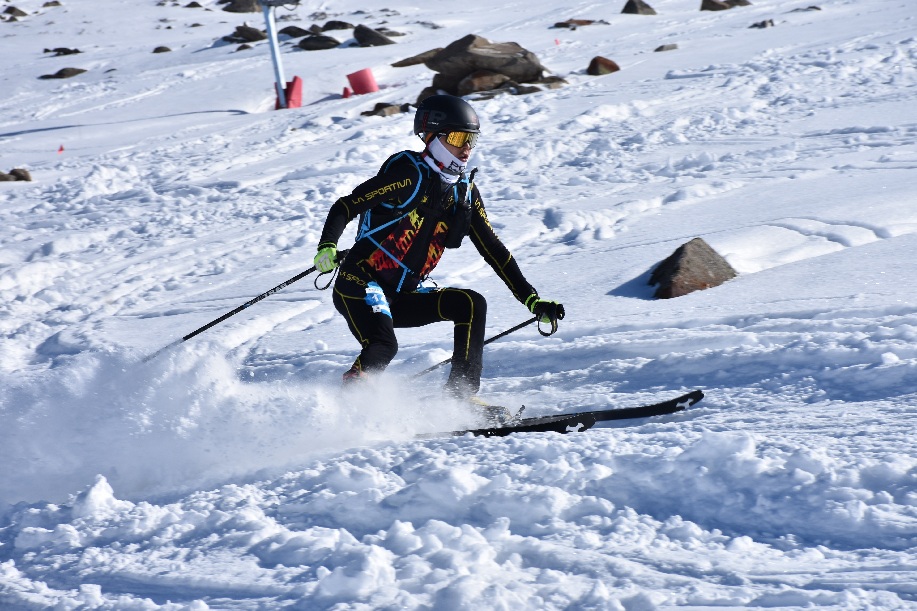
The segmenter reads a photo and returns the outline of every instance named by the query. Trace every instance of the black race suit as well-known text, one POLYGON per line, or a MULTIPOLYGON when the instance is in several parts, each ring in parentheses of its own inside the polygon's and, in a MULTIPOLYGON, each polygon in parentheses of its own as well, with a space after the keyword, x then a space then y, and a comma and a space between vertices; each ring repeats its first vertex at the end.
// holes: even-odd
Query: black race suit
POLYGON ((330 209, 321 237, 319 248, 337 243, 347 224, 359 216, 360 227, 355 244, 341 265, 334 287, 333 304, 345 318, 351 331, 363 348, 350 373, 384 370, 398 351, 395 327, 415 327, 446 320, 454 321, 454 354, 447 389, 457 396, 467 396, 478 391, 480 384, 487 301, 473 290, 454 288, 418 288, 420 283, 435 267, 446 248, 457 248, 466 235, 520 302, 536 292, 523 276, 518 266, 489 223, 479 192, 472 181, 463 175, 456 185, 445 184, 416 151, 403 151, 390 157, 383 165, 377 175, 358 186, 350 195, 338 199, 330 209))

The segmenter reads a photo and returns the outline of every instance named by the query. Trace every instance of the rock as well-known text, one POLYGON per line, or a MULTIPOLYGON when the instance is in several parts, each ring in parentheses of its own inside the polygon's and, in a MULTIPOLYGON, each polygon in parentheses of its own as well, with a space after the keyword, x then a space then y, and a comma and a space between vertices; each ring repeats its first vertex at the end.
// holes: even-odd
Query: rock
POLYGON ((404 32, 399 32, 386 27, 375 28, 376 31, 388 37, 398 37, 405 36, 404 32))
POLYGON ((775 26, 775 25, 772 19, 762 21, 753 24, 748 28, 753 29, 762 29, 775 26))
POLYGON ((165 46, 157 46, 153 51, 154 54, 171 52, 172 51, 169 47, 165 46))
POLYGON ((671 43, 673 44, 665 44, 658 47, 653 52, 662 52, 666 51, 677 50, 678 48, 677 44, 671 43))
POLYGON ((341 43, 335 38, 325 35, 313 35, 303 38, 296 46, 306 51, 324 50, 338 47, 341 43))
POLYGON ((301 38, 310 35, 311 32, 300 27, 292 25, 285 27, 278 31, 278 34, 287 36, 290 38, 301 38))
POLYGON ((69 68, 64 68, 52 75, 42 75, 39 79, 61 79, 70 78, 86 72, 87 70, 83 69, 68 67, 69 68))
POLYGON ((32 178, 30 174, 27 169, 21 168, 14 168, 8 174, 18 181, 32 181, 32 178))
POLYGON ((692 292, 717 286, 737 276, 731 265, 701 238, 695 238, 676 249, 674 253, 660 263, 652 273, 649 284, 659 286, 653 295, 657 298, 671 298, 685 295, 692 292))
POLYGON ((254 47, 248 43, 244 43, 237 47, 236 52, 252 49, 254 47))
POLYGON ((44 53, 52 53, 56 56, 63 56, 67 55, 78 54, 82 52, 77 49, 73 49, 60 47, 61 48, 48 49, 44 49, 44 53))
POLYGON ((555 28, 564 28, 575 29, 578 27, 596 24, 597 23, 601 23, 606 24, 608 23, 603 21, 597 22, 593 20, 579 19, 568 19, 567 21, 555 23, 552 27, 555 28))
POLYGON ((406 112, 411 109, 409 104, 404 104, 400 105, 387 103, 377 103, 373 110, 365 111, 359 113, 364 116, 389 116, 406 112))
POLYGON ((790 13, 797 12, 801 12, 818 11, 822 10, 820 7, 814 5, 804 8, 797 8, 790 11, 789 10, 790 13))
POLYGON ((355 26, 349 23, 343 21, 337 20, 333 20, 326 22, 321 31, 344 30, 349 30, 354 29, 355 26))
POLYGON ((732 6, 718 0, 702 0, 700 11, 716 11, 727 10, 733 7, 732 6))
POLYGON ((433 86, 430 86, 423 89, 416 99, 415 105, 419 105, 423 100, 434 95, 441 93, 440 90, 433 86))
POLYGON ((370 47, 397 44, 385 35, 378 31, 363 25, 358 25, 354 30, 353 35, 361 47, 370 47))
POLYGON ((642 0, 628 0, 621 12, 624 14, 653 15, 657 14, 655 10, 652 7, 642 0))
POLYGON ((443 49, 441 48, 435 48, 414 56, 392 63, 391 66, 396 67, 406 67, 416 65, 423 64, 430 58, 443 49))
POLYGON ((456 94, 459 96, 465 96, 473 93, 492 90, 497 88, 511 80, 506 75, 485 70, 478 70, 468 75, 459 81, 456 86, 456 94))
POLYGON ((753 4, 748 0, 723 0, 725 4, 727 4, 730 8, 738 6, 750 6, 753 4))
POLYGON ((537 81, 537 85, 541 85, 548 89, 558 89, 568 84, 566 80, 561 77, 557 76, 549 76, 537 81))
POLYGON ((608 74, 619 71, 620 67, 612 60, 601 56, 596 56, 591 61, 587 69, 587 74, 595 76, 608 74))
POLYGON ((10 182, 18 180, 13 176, 10 174, 5 173, 1 171, 0 172, 0 182, 10 182))
POLYGON ((203 8, 201 4, 197 1, 193 1, 186 5, 185 4, 185 8, 203 8))
POLYGON ((460 79, 477 70, 486 70, 503 74, 518 82, 529 82, 541 79, 546 69, 534 54, 514 42, 494 43, 482 37, 470 34, 450 44, 423 63, 433 71, 460 79))
POLYGON ((223 40, 234 43, 255 42, 267 39, 267 35, 265 31, 260 30, 254 27, 245 24, 236 27, 235 31, 232 35, 224 37, 223 40))
POLYGON ((9 6, 4 10, 4 14, 10 15, 13 17, 25 17, 29 14, 14 6, 9 6))
POLYGON ((42 4, 43 8, 58 7, 63 5, 57 0, 52 0, 47 2, 46 1, 43 5, 42 4))
POLYGON ((222 9, 227 12, 240 13, 261 12, 262 9, 258 0, 232 0, 227 7, 222 9))
POLYGON ((435 89, 444 91, 453 95, 457 95, 458 88, 458 84, 464 77, 458 77, 449 75, 445 75, 437 72, 433 77, 431 86, 435 89))

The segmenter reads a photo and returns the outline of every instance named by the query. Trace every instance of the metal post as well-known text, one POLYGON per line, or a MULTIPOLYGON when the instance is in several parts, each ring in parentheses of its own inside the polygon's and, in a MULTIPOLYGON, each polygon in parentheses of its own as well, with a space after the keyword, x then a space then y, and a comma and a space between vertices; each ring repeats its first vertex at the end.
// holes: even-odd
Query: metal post
POLYGON ((278 99, 280 108, 288 108, 285 89, 286 83, 284 78, 276 29, 272 4, 262 1, 262 7, 266 25, 274 68, 278 99))

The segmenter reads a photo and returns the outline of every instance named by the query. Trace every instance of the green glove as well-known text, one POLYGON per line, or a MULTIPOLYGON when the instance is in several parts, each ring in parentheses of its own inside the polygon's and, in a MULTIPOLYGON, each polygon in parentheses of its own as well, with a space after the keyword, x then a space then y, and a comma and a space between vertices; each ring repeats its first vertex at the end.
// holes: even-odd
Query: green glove
POLYGON ((565 315, 564 307, 560 303, 539 298, 537 294, 534 293, 526 299, 525 304, 530 311, 538 317, 540 323, 549 323, 555 326, 557 321, 563 319, 565 315))
POLYGON ((332 272, 338 265, 336 244, 324 243, 326 244, 320 244, 317 253, 313 259, 315 267, 319 272, 323 273, 332 272))

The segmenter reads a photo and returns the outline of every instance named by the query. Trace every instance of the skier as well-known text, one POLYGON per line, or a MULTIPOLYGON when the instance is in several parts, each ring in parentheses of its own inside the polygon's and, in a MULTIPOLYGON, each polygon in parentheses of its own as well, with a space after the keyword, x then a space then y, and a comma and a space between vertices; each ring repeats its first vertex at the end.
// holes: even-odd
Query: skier
POLYGON ((350 369, 342 375, 345 385, 386 368, 399 349, 394 329, 420 326, 446 320, 454 322, 454 347, 452 367, 444 390, 459 400, 473 401, 480 386, 487 301, 481 294, 469 289, 424 287, 421 283, 435 268, 446 248, 458 248, 466 236, 521 303, 554 331, 565 310, 560 303, 542 299, 522 274, 518 266, 489 223, 474 177, 476 170, 464 173, 480 132, 480 123, 474 110, 464 99, 449 95, 434 95, 420 102, 414 118, 414 131, 425 143, 423 152, 401 151, 389 157, 375 176, 356 187, 350 195, 338 199, 329 210, 314 260, 315 268, 326 274, 341 265, 333 290, 333 303, 363 348, 350 369), (360 216, 357 240, 342 262, 338 262, 337 244, 347 224, 360 216))

